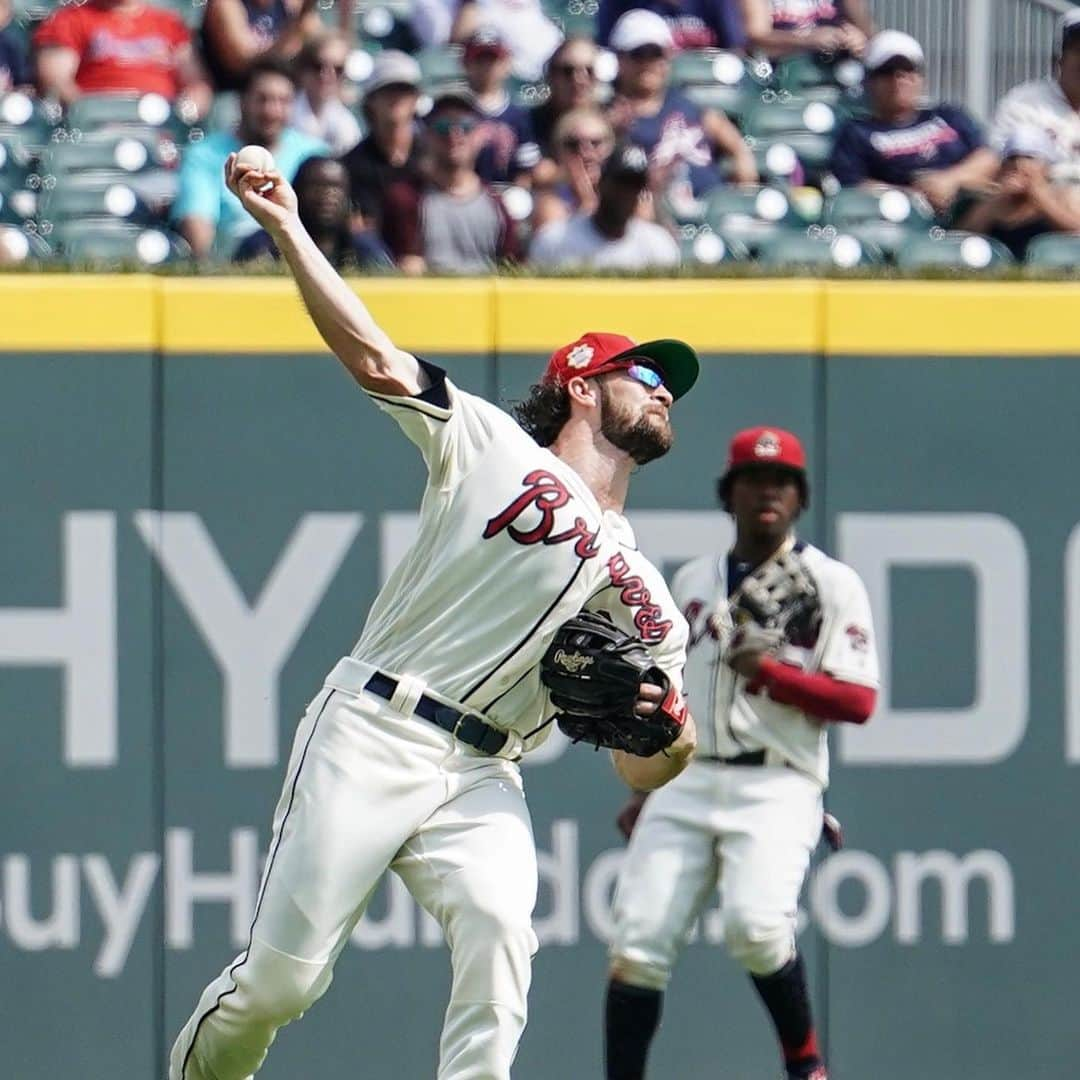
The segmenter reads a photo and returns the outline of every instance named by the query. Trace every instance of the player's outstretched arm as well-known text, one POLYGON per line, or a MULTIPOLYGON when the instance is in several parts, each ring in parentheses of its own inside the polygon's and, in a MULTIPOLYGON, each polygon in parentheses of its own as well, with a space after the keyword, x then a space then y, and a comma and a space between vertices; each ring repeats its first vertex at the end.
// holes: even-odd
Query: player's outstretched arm
POLYGON ((225 164, 226 184, 240 199, 245 208, 270 235, 289 266, 312 319, 325 342, 364 389, 397 396, 415 395, 427 387, 428 381, 414 356, 397 348, 314 243, 298 217, 295 192, 277 171, 264 172, 237 161, 233 153, 225 164))

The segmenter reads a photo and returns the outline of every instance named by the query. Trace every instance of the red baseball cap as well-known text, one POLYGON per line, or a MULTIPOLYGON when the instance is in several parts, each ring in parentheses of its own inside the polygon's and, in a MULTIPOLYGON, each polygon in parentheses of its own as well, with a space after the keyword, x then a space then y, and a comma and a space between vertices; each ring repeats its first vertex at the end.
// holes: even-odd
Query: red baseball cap
POLYGON ((797 475, 801 488, 804 508, 808 503, 808 490, 806 478, 806 458, 804 448, 796 435, 780 428, 760 426, 739 431, 732 439, 729 446, 726 470, 718 482, 718 494, 721 502, 727 504, 732 481, 735 475, 749 468, 760 466, 788 469, 797 475))
POLYGON ((612 333, 588 332, 569 344, 557 350, 550 358, 543 378, 545 382, 567 383, 573 377, 588 377, 630 366, 637 359, 646 360, 655 366, 663 376, 665 385, 675 399, 680 398, 692 387, 699 373, 699 362, 695 351, 686 343, 672 339, 660 339, 638 344, 628 337, 612 333))

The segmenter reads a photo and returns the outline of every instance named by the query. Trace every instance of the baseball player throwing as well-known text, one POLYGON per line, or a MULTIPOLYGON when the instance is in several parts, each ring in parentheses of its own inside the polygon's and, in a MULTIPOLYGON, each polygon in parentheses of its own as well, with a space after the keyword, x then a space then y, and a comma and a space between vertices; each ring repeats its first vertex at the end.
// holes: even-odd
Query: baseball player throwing
POLYGON ((688 628, 658 571, 641 556, 621 511, 632 469, 666 452, 671 442, 668 408, 697 378, 697 357, 676 340, 636 344, 615 334, 589 334, 556 352, 519 414, 525 429, 498 408, 457 388, 440 369, 396 348, 328 263, 298 221, 295 194, 280 175, 235 162, 226 165, 227 182, 286 258, 318 331, 367 394, 420 450, 428 469, 417 540, 374 602, 358 643, 332 670, 299 725, 273 823, 272 839, 246 948, 206 989, 171 1051, 169 1080, 245 1080, 258 1070, 279 1027, 298 1017, 327 990, 335 962, 384 871, 391 868, 442 926, 452 954, 452 989, 440 1043, 439 1080, 506 1080, 523 1027, 535 936, 530 923, 537 890, 536 854, 517 760, 548 733, 552 708, 537 665, 561 625, 584 609, 605 611, 620 628, 642 639, 669 684, 667 693, 643 681, 635 704, 638 715, 670 710, 682 727, 667 752, 645 757, 615 751, 615 768, 634 787, 651 789, 681 772, 695 746, 693 721, 670 692, 680 690, 688 628))
POLYGON ((776 1028, 788 1078, 824 1080, 827 1075, 813 1025, 804 966, 794 940, 797 902, 823 823, 822 795, 828 781, 827 724, 836 720, 863 724, 873 712, 879 676, 866 588, 852 569, 798 539, 792 529, 809 496, 803 450, 796 436, 776 428, 754 428, 735 435, 717 494, 737 525, 734 548, 724 556, 705 555, 681 568, 671 589, 692 627, 685 684, 688 702, 699 718, 699 753, 678 780, 647 800, 637 793, 620 816, 620 826, 633 833, 616 891, 614 935, 606 1007, 606 1067, 608 1080, 641 1080, 649 1047, 660 1020, 662 997, 678 954, 713 889, 719 884, 725 943, 730 955, 746 969, 776 1028))

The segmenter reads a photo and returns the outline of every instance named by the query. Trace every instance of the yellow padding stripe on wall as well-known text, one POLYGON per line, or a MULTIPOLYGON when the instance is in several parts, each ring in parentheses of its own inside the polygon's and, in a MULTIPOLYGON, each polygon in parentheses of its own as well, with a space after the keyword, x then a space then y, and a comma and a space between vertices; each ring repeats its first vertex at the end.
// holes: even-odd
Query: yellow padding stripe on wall
POLYGON ((589 330, 609 330, 641 340, 663 337, 683 338, 703 352, 728 353, 806 353, 819 350, 821 295, 819 283, 801 280, 764 281, 610 280, 499 280, 496 284, 496 342, 500 352, 548 352, 589 330))
MULTIPOLYGON (((641 339, 668 336, 686 338, 702 352, 724 354, 782 353, 840 355, 1080 355, 1080 283, 852 282, 802 280, 528 280, 522 279, 414 280, 396 279, 353 279, 352 284, 393 339, 404 348, 430 353, 547 352, 588 329, 609 329, 641 339)), ((142 275, 0 275, 0 351, 140 351, 277 354, 321 352, 324 348, 289 278, 177 278, 142 275)))
MULTIPOLYGON (((166 353, 189 352, 289 353, 294 352, 320 352, 326 350, 291 279, 208 278, 200 279, 162 279, 162 348, 166 353)), ((494 343, 492 287, 487 280, 450 281, 446 280, 358 279, 351 282, 377 321, 402 348, 418 351, 489 352, 494 343)))
POLYGON ((158 335, 156 308, 159 289, 155 278, 145 275, 60 275, 42 274, 24 275, 0 274, 0 351, 151 351, 157 347, 158 335))
POLYGON ((931 357, 944 355, 1003 356, 1080 355, 1080 283, 1005 283, 899 281, 893 282, 826 282, 822 350, 828 355, 910 355, 931 357))

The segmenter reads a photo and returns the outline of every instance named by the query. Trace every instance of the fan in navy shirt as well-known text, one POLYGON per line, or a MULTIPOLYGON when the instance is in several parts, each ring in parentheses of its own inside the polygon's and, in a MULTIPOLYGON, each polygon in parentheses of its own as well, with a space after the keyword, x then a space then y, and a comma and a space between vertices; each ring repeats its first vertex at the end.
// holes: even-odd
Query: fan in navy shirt
POLYGON ((777 58, 805 51, 827 56, 851 54, 861 56, 874 27, 866 0, 739 0, 749 47, 777 58))
POLYGON ((949 208, 961 190, 983 189, 996 170, 997 156, 987 149, 977 124, 960 108, 945 104, 922 108, 924 55, 917 41, 897 31, 884 31, 870 41, 864 62, 867 73, 865 85, 872 112, 870 118, 848 120, 838 131, 829 168, 843 187, 875 183, 912 188, 922 193, 939 213, 949 208))
POLYGON ((712 47, 742 51, 746 41, 738 0, 600 0, 596 23, 596 41, 602 45, 608 45, 612 29, 619 18, 626 12, 633 9, 643 9, 657 13, 667 22, 677 50, 708 48, 712 47))
POLYGON ((486 26, 477 29, 465 44, 463 62, 468 86, 484 119, 481 125, 481 148, 475 165, 477 173, 485 183, 505 183, 531 171, 540 160, 540 151, 532 131, 531 116, 526 108, 513 104, 506 87, 510 75, 512 58, 509 47, 496 28, 486 26))
POLYGON ((702 109, 668 85, 674 41, 667 23, 655 12, 634 9, 618 19, 609 41, 618 58, 618 70, 608 117, 617 134, 648 151, 655 182, 680 201, 685 195, 700 197, 721 181, 714 161, 714 154, 732 157, 732 178, 741 183, 755 183, 758 176, 752 153, 733 124, 722 113, 709 109, 702 109))
POLYGON ((0 0, 0 93, 19 87, 32 86, 33 78, 27 43, 20 33, 11 25, 12 11, 11 0, 0 0))

